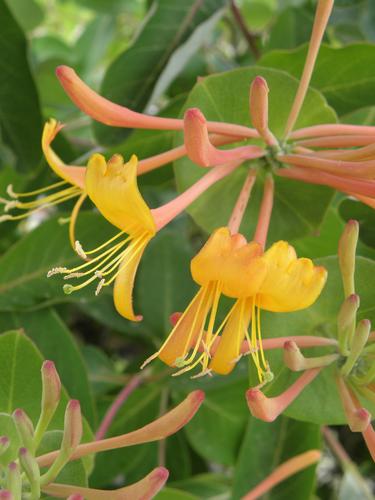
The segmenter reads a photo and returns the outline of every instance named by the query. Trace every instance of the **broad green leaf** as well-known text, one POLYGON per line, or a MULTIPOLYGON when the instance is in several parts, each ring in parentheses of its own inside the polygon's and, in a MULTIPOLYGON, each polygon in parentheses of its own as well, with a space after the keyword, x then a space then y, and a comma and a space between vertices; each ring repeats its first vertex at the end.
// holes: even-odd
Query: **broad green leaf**
POLYGON ((72 398, 78 399, 80 401, 83 413, 89 421, 91 425, 95 425, 95 420, 94 405, 88 380, 86 368, 75 339, 56 311, 50 308, 39 310, 31 313, 14 312, 0 315, 0 331, 4 331, 12 329, 21 329, 33 340, 45 359, 50 359, 54 362, 61 378, 63 384, 72 398))
MULTIPOLYGON (((250 83, 258 74, 267 79, 270 90, 269 97, 270 127, 276 136, 281 136, 297 87, 297 81, 283 72, 266 68, 253 67, 240 69, 217 75, 209 76, 196 85, 190 94, 184 108, 199 107, 208 119, 250 125, 248 98, 250 83)), ((281 239, 292 239, 313 233, 319 227, 331 199, 332 191, 324 188, 282 179, 276 179, 276 185, 274 209, 270 227, 270 241, 281 239)), ((197 224, 209 232, 218 227, 227 224, 233 207, 247 173, 247 168, 243 165, 229 176, 212 187, 187 209, 197 224)), ((323 97, 314 90, 310 90, 296 126, 301 127, 316 123, 335 122, 335 114, 327 105, 323 97)), ((207 170, 196 165, 186 157, 175 162, 175 171, 179 190, 183 191, 205 174, 207 170)), ((262 193, 262 185, 257 183, 252 193, 251 201, 245 213, 241 231, 248 235, 254 230, 257 219, 257 211, 262 193)), ((178 134, 175 141, 176 145, 182 143, 182 135, 178 134)))
POLYGON ((248 387, 246 377, 242 371, 240 378, 238 373, 234 376, 199 379, 199 382, 191 381, 186 377, 172 382, 180 401, 182 390, 186 394, 192 390, 198 388, 204 390, 206 397, 199 411, 184 429, 191 445, 197 453, 207 460, 225 465, 234 465, 245 428, 249 412, 245 398, 245 392, 248 387))
POLYGON ((174 488, 169 487, 165 488, 155 496, 155 500, 199 500, 200 496, 196 496, 186 492, 179 490, 175 488, 174 488))
POLYGON ((352 219, 358 220, 360 227, 359 237, 363 242, 373 248, 375 247, 375 214, 374 209, 358 201, 350 199, 347 199, 342 202, 339 207, 339 213, 345 221, 352 219))
MULTIPOLYGON (((233 489, 231 498, 235 500, 239 499, 263 480, 279 465, 291 458, 299 454, 312 449, 320 449, 320 427, 316 425, 303 423, 282 417, 272 423, 268 423, 249 417, 246 432, 241 447, 236 466, 234 477, 233 489)), ((293 476, 288 480, 283 482, 266 497, 270 500, 287 500, 291 498, 295 500, 304 500, 311 497, 315 481, 315 467, 311 467, 293 476)))
MULTIPOLYGON (((0 413, 4 413, 11 414, 15 409, 20 408, 24 409, 35 425, 39 417, 42 389, 40 371, 43 359, 33 343, 22 333, 18 331, 12 331, 0 335, 0 413)), ((50 430, 61 430, 63 427, 65 409, 68 399, 67 393, 63 389, 60 403, 58 407, 55 415, 50 425, 50 430)), ((83 442, 91 439, 92 435, 88 424, 84 420, 84 425, 83 442)))
MULTIPOLYGON (((101 93, 111 100, 135 110, 143 110, 150 98, 155 85, 175 50, 190 37, 198 26, 212 16, 225 4, 225 0, 181 0, 177 3, 172 0, 160 0, 152 4, 142 30, 132 45, 115 59, 107 70, 102 84, 101 93)), ((125 129, 115 129, 96 124, 95 129, 100 142, 112 144, 118 142, 129 132, 125 129)))
POLYGON ((209 499, 229 497, 229 478, 223 475, 212 473, 207 473, 203 474, 195 475, 188 479, 181 481, 176 481, 172 483, 173 487, 188 492, 193 495, 196 495, 201 498, 209 499))
MULTIPOLYGON (((311 86, 319 90, 326 98, 329 104, 341 115, 362 107, 374 105, 375 99, 373 90, 375 81, 375 71, 373 63, 375 55, 375 45, 366 43, 358 43, 343 47, 335 48, 324 45, 321 47, 311 82, 311 86)), ((293 51, 278 50, 271 52, 262 57, 259 63, 261 65, 285 70, 294 76, 300 79, 307 50, 307 46, 305 45, 293 51)))
POLYGON ((138 293, 140 309, 145 317, 145 321, 151 328, 155 335, 164 336, 170 329, 169 317, 173 312, 184 310, 193 296, 194 287, 189 271, 192 252, 186 238, 181 237, 181 232, 166 230, 151 242, 148 251, 143 260, 143 264, 139 274, 138 283, 138 293))
POLYGON ((40 5, 34 0, 5 0, 9 8, 10 9, 19 25, 21 26, 24 31, 29 31, 37 27, 43 20, 44 16, 44 12, 40 5))
MULTIPOLYGON (((78 265, 79 260, 70 246, 69 242, 67 225, 60 226, 56 218, 52 218, 24 237, 15 244, 0 258, 0 310, 29 310, 38 307, 66 301, 82 300, 86 297, 94 298, 94 288, 75 294, 65 295, 62 289, 64 282, 61 276, 53 276, 47 280, 46 274, 51 267, 78 265)), ((101 242, 105 241, 114 232, 113 228, 104 218, 93 213, 82 213, 78 219, 77 236, 84 246, 94 247, 101 242)))
POLYGON ((0 15, 2 26, 0 37, 0 50, 1 54, 0 67, 0 126, 6 141, 16 156, 19 168, 23 170, 30 169, 37 165, 41 157, 40 139, 42 128, 42 120, 40 112, 38 95, 28 63, 26 39, 21 29, 12 15, 5 0, 0 0, 0 15))
POLYGON ((6 436, 10 440, 8 450, 7 448, 6 452, 0 455, 0 465, 6 465, 13 460, 18 456, 18 451, 22 444, 20 440, 19 434, 15 426, 14 421, 11 416, 5 413, 0 413, 0 422, 1 436, 6 436))

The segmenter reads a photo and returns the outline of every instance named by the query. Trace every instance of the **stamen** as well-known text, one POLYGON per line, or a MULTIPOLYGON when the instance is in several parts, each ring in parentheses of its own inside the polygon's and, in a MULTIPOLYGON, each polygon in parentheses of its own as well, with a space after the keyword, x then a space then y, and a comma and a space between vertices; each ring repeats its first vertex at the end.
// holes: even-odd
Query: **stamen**
POLYGON ((13 185, 11 184, 8 185, 6 190, 8 195, 12 198, 28 197, 38 195, 54 189, 62 186, 69 183, 66 181, 60 181, 54 184, 28 192, 18 193, 13 191, 13 185))
POLYGON ((88 258, 86 254, 83 249, 82 245, 81 244, 78 240, 76 240, 74 245, 74 249, 78 255, 79 256, 84 260, 88 260, 88 258))
POLYGON ((97 296, 98 296, 105 282, 105 279, 101 279, 96 289, 95 294, 97 296))
POLYGON ((79 212, 87 196, 88 195, 84 192, 83 192, 75 204, 71 213, 69 228, 69 235, 70 243, 73 249, 75 248, 75 244, 76 240, 75 235, 75 227, 79 212))
POLYGON ((47 279, 48 278, 56 274, 58 274, 65 273, 69 271, 68 268, 64 267, 55 267, 48 271, 47 275, 47 279))

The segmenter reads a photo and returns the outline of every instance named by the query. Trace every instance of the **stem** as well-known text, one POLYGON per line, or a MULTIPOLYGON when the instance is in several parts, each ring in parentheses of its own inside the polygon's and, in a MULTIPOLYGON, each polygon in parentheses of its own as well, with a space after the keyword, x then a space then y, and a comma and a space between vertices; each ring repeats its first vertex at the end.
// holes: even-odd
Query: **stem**
POLYGON ((244 496, 242 500, 255 500, 269 491, 275 486, 298 472, 316 463, 320 460, 321 454, 320 450, 309 450, 286 461, 274 469, 271 474, 254 488, 246 495, 244 496))
POLYGON ((228 175, 238 167, 243 162, 240 160, 216 167, 212 169, 205 175, 189 188, 176 198, 156 209, 151 210, 158 231, 161 229, 183 211, 194 201, 211 186, 228 175))
POLYGON ((296 122, 303 104, 308 88, 323 36, 328 22, 329 17, 333 8, 334 0, 319 0, 318 3, 311 37, 307 55, 301 79, 287 122, 284 134, 285 139, 287 139, 296 122))
POLYGON ((260 55, 261 55, 258 47, 256 43, 256 38, 254 34, 249 30, 243 18, 240 10, 236 4, 235 0, 231 0, 230 5, 233 15, 242 33, 248 44, 249 48, 253 55, 256 60, 259 59, 260 55))
MULTIPOLYGON (((165 466, 166 460, 166 438, 162 439, 158 442, 158 466, 165 466)), ((169 390, 168 388, 164 388, 162 392, 161 397, 159 413, 159 417, 165 414, 168 408, 169 390)))
POLYGON ((368 180, 363 181, 363 180, 352 179, 339 177, 322 171, 318 172, 298 167, 287 168, 277 170, 276 175, 302 181, 308 183, 321 185, 325 185, 346 193, 353 193, 355 197, 357 194, 371 197, 375 197, 375 182, 368 180))
POLYGON ((232 212, 230 219, 228 223, 228 227, 232 235, 238 233, 244 213, 248 204, 249 199, 256 179, 256 172, 253 170, 249 170, 249 171, 232 212))
POLYGON ((336 437, 333 431, 327 426, 322 426, 322 432, 324 437, 328 444, 339 460, 344 469, 347 465, 351 465, 352 463, 350 456, 348 455, 346 451, 336 437))
MULTIPOLYGON (((373 126, 354 125, 342 124, 325 124, 321 125, 317 125, 303 128, 295 131, 290 134, 290 139, 300 139, 308 137, 330 136, 335 135, 366 135, 371 136, 374 140, 375 132, 375 127, 373 126)), ((304 145, 306 142, 304 140, 304 145)))
POLYGON ((125 402, 134 390, 142 383, 146 373, 142 373, 142 374, 134 376, 124 388, 120 392, 112 404, 108 409, 97 431, 95 436, 96 440, 100 440, 105 437, 112 422, 120 409, 125 402))
POLYGON ((264 249, 266 245, 266 241, 272 212, 274 196, 274 183, 272 175, 268 175, 265 181, 264 186, 263 198, 262 199, 259 216, 257 225, 253 240, 259 243, 264 249))

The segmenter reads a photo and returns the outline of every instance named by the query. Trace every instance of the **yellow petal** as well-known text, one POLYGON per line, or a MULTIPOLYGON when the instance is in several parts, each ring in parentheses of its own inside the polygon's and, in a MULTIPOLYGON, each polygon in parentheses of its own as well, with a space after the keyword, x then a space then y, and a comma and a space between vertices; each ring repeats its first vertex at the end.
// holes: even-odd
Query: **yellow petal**
POLYGON ((240 354, 241 348, 251 317, 251 301, 242 299, 240 299, 235 304, 229 317, 220 339, 220 341, 208 368, 219 374, 226 375, 232 371, 240 354))
POLYGON ((57 175, 71 184, 75 185, 83 189, 86 169, 85 167, 71 166, 64 163, 54 151, 51 147, 51 144, 54 139, 63 126, 54 119, 50 119, 44 126, 42 137, 42 150, 49 165, 57 175))
POLYGON ((262 248, 258 243, 254 242, 246 243, 246 239, 240 234, 231 235, 228 228, 223 227, 216 230, 210 237, 204 246, 191 262, 191 270, 193 278, 197 283, 203 286, 212 281, 220 281, 222 288, 222 293, 230 297, 238 298, 252 296, 256 294, 266 274, 266 263, 262 256, 262 248))
POLYGON ((212 295, 207 289, 201 288, 191 302, 185 312, 180 318, 167 340, 160 350, 158 356, 162 361, 170 366, 176 366, 176 360, 182 360, 197 341, 203 330, 208 312, 212 304, 212 295))
POLYGON ((124 164, 122 157, 119 155, 114 155, 107 163, 102 155, 98 154, 94 154, 89 161, 86 174, 86 188, 89 196, 104 217, 114 225, 129 234, 133 234, 140 231, 144 232, 148 231, 152 236, 156 231, 156 227, 150 210, 140 194, 137 184, 137 167, 138 161, 135 155, 131 157, 130 161, 124 164))
POLYGON ((263 309, 276 312, 288 312, 295 311, 306 308, 315 302, 322 290, 326 281, 327 276, 327 272, 323 267, 315 266, 310 259, 296 257, 294 248, 284 241, 279 241, 263 254, 268 268, 266 277, 260 288, 257 300, 257 305, 263 309))
POLYGON ((141 258, 150 238, 144 239, 138 244, 132 243, 134 249, 120 265, 120 270, 115 280, 113 294, 115 307, 119 314, 132 321, 142 321, 142 315, 135 315, 133 308, 133 297, 132 297, 134 285, 135 277, 139 264, 141 258))

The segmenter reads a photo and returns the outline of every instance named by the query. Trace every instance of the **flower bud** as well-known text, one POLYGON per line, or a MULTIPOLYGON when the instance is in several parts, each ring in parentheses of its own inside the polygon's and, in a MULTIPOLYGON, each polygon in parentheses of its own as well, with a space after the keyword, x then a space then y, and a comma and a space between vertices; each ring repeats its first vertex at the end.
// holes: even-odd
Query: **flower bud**
POLYGON ((345 364, 341 367, 341 372, 343 376, 347 376, 350 372, 354 366, 361 354, 367 342, 370 332, 371 326, 371 322, 366 319, 359 321, 355 333, 350 346, 350 352, 346 360, 345 364))
POLYGON ((330 354, 317 357, 306 358, 302 353, 299 348, 297 344, 293 341, 287 341, 284 345, 284 362, 289 369, 293 371, 301 371, 309 369, 316 368, 329 365, 333 362, 339 357, 338 354, 330 354))
POLYGON ((6 452, 9 447, 10 443, 10 441, 8 437, 6 436, 0 436, 0 456, 6 452))
POLYGON ((43 364, 41 369, 43 390, 42 397, 42 412, 44 412, 53 415, 60 401, 61 389, 61 382, 54 363, 52 361, 46 360, 43 364))
POLYGON ((30 453, 27 448, 20 448, 19 453, 19 458, 20 464, 26 475, 30 483, 31 490, 36 498, 40 498, 40 485, 39 487, 40 479, 40 473, 38 465, 36 460, 30 453))
POLYGON ((82 436, 82 419, 80 407, 80 404, 78 400, 70 400, 66 408, 64 423, 64 432, 61 447, 61 451, 69 453, 69 455, 74 451, 79 444, 81 440, 82 436))
POLYGON ((16 409, 13 413, 13 419, 21 439, 22 444, 28 448, 33 449, 34 429, 33 425, 30 419, 25 412, 21 409, 16 409))
POLYGON ((0 490, 0 499, 3 500, 14 500, 14 499, 11 492, 7 490, 0 490))
POLYGON ((273 135, 269 130, 268 125, 268 97, 269 89, 266 81, 262 76, 257 76, 252 82, 250 89, 250 93, 249 100, 251 120, 254 127, 269 145, 276 145, 277 142, 273 135))
POLYGON ((348 347, 353 337, 355 329, 356 321, 356 314, 360 304, 360 300, 359 296, 355 294, 350 294, 343 303, 341 307, 338 315, 337 324, 339 344, 341 353, 347 356, 349 352, 348 347))
POLYGON ((16 462, 12 462, 8 465, 7 482, 7 489, 11 492, 12 496, 12 500, 22 500, 22 480, 19 466, 16 462))
POLYGON ((342 276, 345 297, 355 293, 354 275, 355 271, 355 260, 356 248, 358 240, 359 230, 359 223, 355 220, 349 220, 346 225, 339 241, 338 251, 339 263, 342 276))

